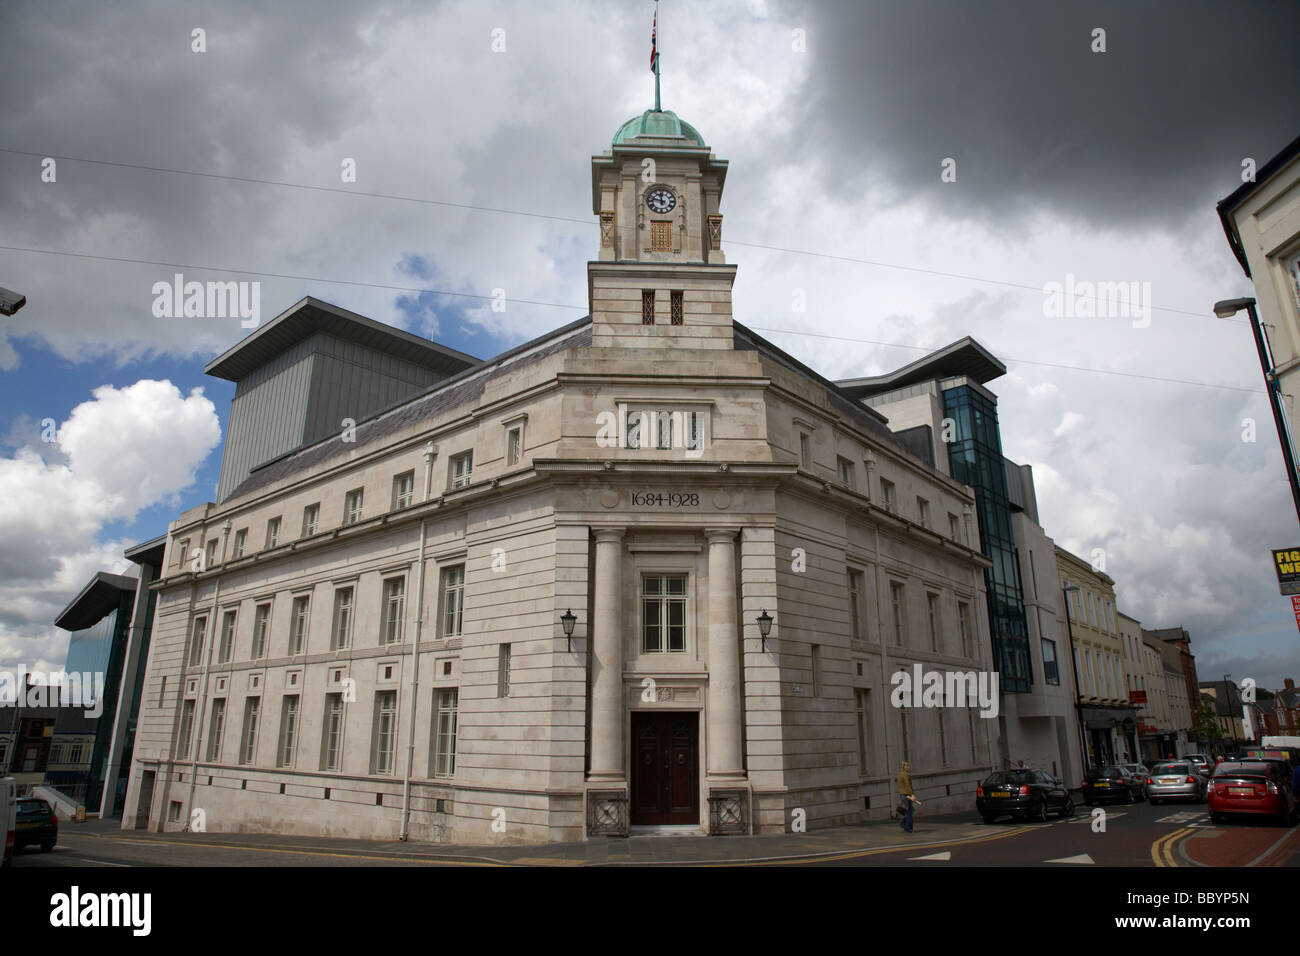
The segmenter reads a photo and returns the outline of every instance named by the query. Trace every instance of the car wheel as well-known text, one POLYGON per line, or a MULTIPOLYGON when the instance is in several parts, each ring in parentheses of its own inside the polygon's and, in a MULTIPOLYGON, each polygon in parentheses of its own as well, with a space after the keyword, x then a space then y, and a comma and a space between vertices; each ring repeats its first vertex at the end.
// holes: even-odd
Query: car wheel
POLYGON ((1131 791, 1126 789, 1123 795, 1122 804, 1133 804, 1133 795, 1131 791))
POLYGON ((1047 801, 1045 797, 1038 802, 1031 818, 1036 822, 1042 823, 1047 821, 1048 813, 1047 801))
POLYGON ((1060 818, 1068 818, 1073 816, 1074 812, 1074 805, 1071 797, 1067 796, 1065 802, 1060 812, 1060 818))
POLYGON ((996 816, 992 814, 984 814, 982 815, 984 823, 990 825, 994 823, 996 819, 996 816))
POLYGON ((52 842, 43 842, 40 846, 42 852, 47 853, 51 852, 53 849, 55 844, 52 842))
POLYGON ((1159 804, 1160 802, 1159 798, 1151 797, 1149 799, 1149 803, 1154 806, 1159 804))
POLYGON ((1224 818, 1222 814, 1213 811, 1210 815, 1211 821, 1216 824, 1220 824, 1224 822, 1224 818))

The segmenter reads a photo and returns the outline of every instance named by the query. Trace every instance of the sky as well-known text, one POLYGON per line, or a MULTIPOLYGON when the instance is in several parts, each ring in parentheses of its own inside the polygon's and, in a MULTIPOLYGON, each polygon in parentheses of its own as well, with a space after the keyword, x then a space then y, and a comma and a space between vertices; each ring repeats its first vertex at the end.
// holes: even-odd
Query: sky
MULTIPOLYGON (((1244 160, 1261 166, 1300 133, 1299 5, 1292 2, 779 2, 775 0, 662 0, 658 23, 663 105, 694 125, 728 167, 723 252, 738 265, 734 317, 831 379, 881 374, 969 334, 1008 366, 995 381, 1005 455, 1034 467, 1041 523, 1059 545, 1090 559, 1099 548, 1122 610, 1149 627, 1188 627, 1203 680, 1229 673, 1272 689, 1300 671, 1296 622, 1271 568, 1269 549, 1300 545, 1300 534, 1248 324, 1213 318, 1213 302, 1253 292, 1228 248, 1214 206, 1241 184, 1244 160), (1048 283, 1135 282, 1141 314, 1051 309, 1048 283)), ((0 6, 7 65, 0 93, 0 285, 26 294, 28 306, 0 323, 0 668, 59 669, 68 643, 52 620, 97 570, 126 571, 122 548, 160 535, 180 512, 213 499, 233 384, 204 375, 203 365, 249 333, 239 319, 156 316, 155 282, 258 281, 263 322, 308 294, 483 358, 586 315, 586 262, 598 253, 589 164, 624 121, 653 105, 649 0, 408 3, 5 3, 0 6)))

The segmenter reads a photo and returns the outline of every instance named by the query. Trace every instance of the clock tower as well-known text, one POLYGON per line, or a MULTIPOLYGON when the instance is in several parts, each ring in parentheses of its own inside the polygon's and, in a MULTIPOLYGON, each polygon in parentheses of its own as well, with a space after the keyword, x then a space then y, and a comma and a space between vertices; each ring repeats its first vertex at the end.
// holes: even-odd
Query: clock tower
POLYGON ((736 266, 727 264, 721 247, 722 219, 719 209, 728 163, 715 157, 696 129, 667 110, 649 110, 620 126, 608 150, 592 158, 593 211, 600 219, 600 259, 588 263, 589 301, 593 324, 593 346, 650 348, 655 347, 731 349, 731 292, 736 266))

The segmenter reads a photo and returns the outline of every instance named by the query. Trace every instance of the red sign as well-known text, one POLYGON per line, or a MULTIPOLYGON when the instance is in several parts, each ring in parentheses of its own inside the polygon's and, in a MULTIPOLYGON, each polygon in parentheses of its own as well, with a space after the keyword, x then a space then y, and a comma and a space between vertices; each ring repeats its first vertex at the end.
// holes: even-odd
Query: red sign
MULTIPOLYGON (((1147 693, 1143 690, 1130 690, 1130 701, 1134 703, 1145 704, 1147 703, 1147 693)), ((1300 611, 1297 611, 1298 615, 1300 615, 1300 611)), ((1298 621, 1300 621, 1300 616, 1298 616, 1298 621)))
POLYGON ((1300 595, 1293 595, 1291 598, 1298 628, 1300 626, 1300 595))

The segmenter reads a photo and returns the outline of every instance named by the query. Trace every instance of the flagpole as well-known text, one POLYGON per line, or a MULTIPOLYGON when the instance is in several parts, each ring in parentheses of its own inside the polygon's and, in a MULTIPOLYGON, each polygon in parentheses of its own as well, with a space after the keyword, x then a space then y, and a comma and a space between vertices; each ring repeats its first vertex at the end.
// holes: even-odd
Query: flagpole
POLYGON ((655 112, 661 112, 660 89, 660 68, 659 53, 657 47, 657 10, 658 0, 655 0, 655 12, 652 30, 652 61, 653 71, 655 75, 655 112))

